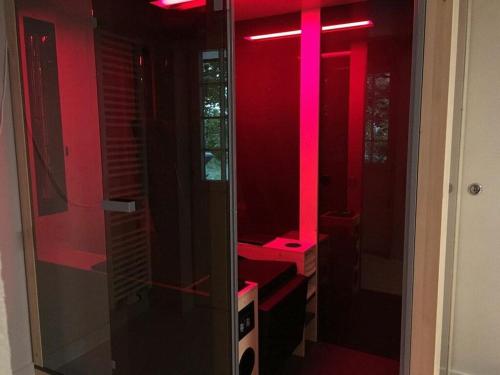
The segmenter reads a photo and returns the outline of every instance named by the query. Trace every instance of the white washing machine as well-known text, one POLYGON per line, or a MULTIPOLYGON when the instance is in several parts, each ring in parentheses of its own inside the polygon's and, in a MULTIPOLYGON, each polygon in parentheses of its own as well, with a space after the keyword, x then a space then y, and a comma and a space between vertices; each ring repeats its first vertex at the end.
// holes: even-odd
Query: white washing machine
POLYGON ((258 284, 250 282, 242 282, 239 287, 238 296, 238 317, 239 339, 239 375, 259 375, 259 354, 258 319, 258 284))

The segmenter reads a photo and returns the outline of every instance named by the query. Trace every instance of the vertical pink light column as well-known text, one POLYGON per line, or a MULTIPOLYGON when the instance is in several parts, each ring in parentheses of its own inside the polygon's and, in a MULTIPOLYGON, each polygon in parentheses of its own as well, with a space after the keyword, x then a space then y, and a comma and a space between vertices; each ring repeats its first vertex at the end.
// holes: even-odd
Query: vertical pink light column
POLYGON ((348 142, 348 181, 347 204, 349 210, 357 214, 361 213, 362 207, 362 176, 364 156, 364 137, 365 115, 366 78, 367 74, 367 46, 365 42, 359 42, 351 44, 350 80, 349 115, 348 142))
POLYGON ((321 35, 321 8, 316 8, 302 11, 301 61, 300 114, 300 204, 299 231, 301 240, 316 243, 318 232, 318 212, 319 134, 320 86, 321 35))

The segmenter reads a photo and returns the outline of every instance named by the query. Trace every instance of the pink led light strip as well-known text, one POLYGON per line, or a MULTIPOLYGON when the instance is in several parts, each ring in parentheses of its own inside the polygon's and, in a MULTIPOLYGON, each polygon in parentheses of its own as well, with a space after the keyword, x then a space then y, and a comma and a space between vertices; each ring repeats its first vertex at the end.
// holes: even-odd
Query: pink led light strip
MULTIPOLYGON (((323 26, 322 31, 326 32, 330 32, 344 30, 353 30, 358 29, 369 28, 374 26, 373 22, 370 20, 361 21, 353 22, 331 25, 323 26)), ((290 31, 257 35, 245 37, 246 40, 254 41, 263 40, 274 39, 278 39, 296 36, 302 34, 302 30, 292 30, 290 31)))
POLYGON ((302 30, 292 30, 294 31, 281 32, 269 34, 257 35, 253 36, 245 37, 245 39, 253 41, 259 40, 270 39, 276 39, 288 37, 293 36, 300 35, 302 34, 302 30))
POLYGON ((322 27, 322 31, 328 32, 329 31, 346 30, 350 30, 364 28, 373 27, 373 22, 370 20, 363 20, 365 21, 360 21, 347 23, 332 25, 324 26, 322 27))

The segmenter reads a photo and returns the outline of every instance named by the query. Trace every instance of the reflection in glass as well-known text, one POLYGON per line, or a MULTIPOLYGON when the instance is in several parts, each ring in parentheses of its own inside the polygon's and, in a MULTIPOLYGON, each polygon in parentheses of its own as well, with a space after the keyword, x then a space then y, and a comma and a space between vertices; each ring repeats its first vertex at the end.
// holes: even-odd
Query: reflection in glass
POLYGON ((26 60, 30 103, 31 126, 33 141, 32 148, 35 153, 35 170, 37 187, 38 215, 50 215, 67 210, 67 194, 64 155, 62 137, 58 71, 57 70, 56 39, 54 24, 27 17, 25 17, 23 26, 25 31, 24 39, 26 60))
POLYGON ((217 149, 221 147, 221 122, 219 118, 214 119, 204 119, 205 137, 205 149, 217 149))
POLYGON ((228 179, 228 169, 229 161, 227 156, 228 144, 228 98, 227 75, 227 53, 225 49, 223 50, 210 50, 202 52, 201 56, 202 72, 201 89, 202 101, 202 120, 204 152, 203 162, 204 168, 204 179, 208 181, 223 181, 228 179))
POLYGON ((389 71, 386 73, 368 74, 367 81, 367 96, 365 126, 365 162, 382 163, 387 162, 388 154, 389 131, 390 117, 390 109, 391 93, 390 89, 391 79, 391 75, 389 71))

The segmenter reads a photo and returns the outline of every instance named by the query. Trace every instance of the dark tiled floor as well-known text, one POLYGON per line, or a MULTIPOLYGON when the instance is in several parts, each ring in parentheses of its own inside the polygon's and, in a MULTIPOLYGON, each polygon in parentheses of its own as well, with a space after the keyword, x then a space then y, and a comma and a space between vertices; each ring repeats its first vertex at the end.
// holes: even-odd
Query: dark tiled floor
POLYGON ((308 347, 306 358, 293 357, 279 375, 397 375, 399 372, 399 363, 398 361, 329 344, 321 343, 313 344, 308 347))
POLYGON ((319 329, 320 341, 397 360, 399 359, 400 351, 401 319, 401 297, 387 294, 367 291, 361 291, 347 298, 339 298, 333 294, 328 300, 324 293, 320 299, 319 311, 320 317, 319 329))

